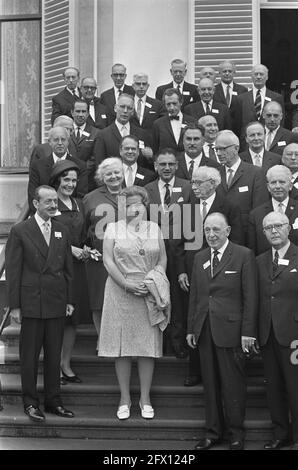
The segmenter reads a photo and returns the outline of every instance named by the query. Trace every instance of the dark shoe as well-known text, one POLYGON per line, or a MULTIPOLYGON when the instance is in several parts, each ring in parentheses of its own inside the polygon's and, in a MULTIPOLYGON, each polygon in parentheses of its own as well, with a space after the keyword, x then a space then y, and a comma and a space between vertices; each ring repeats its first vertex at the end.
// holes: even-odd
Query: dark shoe
POLYGON ((39 408, 32 405, 29 405, 23 409, 26 415, 28 415, 31 420, 37 422, 43 422, 45 421, 45 417, 44 415, 39 408))
POLYGON ((66 381, 65 377, 61 376, 60 379, 60 385, 62 385, 63 386, 68 384, 67 379, 66 381))
POLYGON ((189 387, 194 386, 201 383, 201 377, 196 375, 189 375, 191 376, 187 376, 184 381, 184 386, 185 386, 189 387))
POLYGON ((287 439, 276 439, 268 442, 264 445, 264 449, 267 450, 277 450, 281 448, 286 447, 291 445, 291 441, 287 439))
POLYGON ((74 413, 71 411, 66 409, 62 406, 59 406, 55 407, 45 407, 45 412, 57 415, 58 416, 66 418, 72 418, 74 417, 74 413))
POLYGON ((62 369, 61 369, 63 376, 63 377, 67 382, 74 383, 82 383, 82 381, 77 375, 69 376, 67 374, 66 375, 62 369))
POLYGON ((243 450, 244 448, 244 442, 242 440, 239 440, 235 441, 231 441, 230 444, 230 450, 243 450))
POLYGON ((217 439, 205 438, 200 440, 199 441, 195 446, 195 450, 207 450, 213 446, 219 444, 221 440, 217 439))

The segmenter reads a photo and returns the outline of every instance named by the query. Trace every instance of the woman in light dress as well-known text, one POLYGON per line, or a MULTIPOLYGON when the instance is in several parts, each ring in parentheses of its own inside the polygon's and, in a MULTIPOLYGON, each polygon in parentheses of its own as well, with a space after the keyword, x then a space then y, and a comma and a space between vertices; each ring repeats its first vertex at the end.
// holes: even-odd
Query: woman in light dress
POLYGON ((165 272, 166 268, 166 254, 163 240, 158 225, 146 220, 146 209, 149 201, 147 192, 144 188, 133 186, 120 191, 119 199, 119 207, 124 215, 118 222, 108 224, 105 234, 103 248, 103 259, 108 275, 105 290, 101 329, 99 343, 99 356, 115 357, 115 368, 121 394, 117 415, 119 419, 129 419, 131 402, 130 393, 130 382, 132 358, 137 357, 140 386, 140 399, 139 403, 142 417, 149 419, 154 417, 154 411, 150 399, 150 391, 154 369, 154 357, 162 357, 162 332, 158 325, 151 326, 145 299, 148 294, 148 290, 144 282, 145 275, 158 266, 165 272))

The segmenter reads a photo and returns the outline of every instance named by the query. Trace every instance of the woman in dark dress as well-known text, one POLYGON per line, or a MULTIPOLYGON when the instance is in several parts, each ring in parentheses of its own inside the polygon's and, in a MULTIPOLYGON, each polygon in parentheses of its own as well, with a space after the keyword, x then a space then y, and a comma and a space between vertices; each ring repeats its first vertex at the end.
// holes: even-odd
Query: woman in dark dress
POLYGON ((85 220, 84 217, 84 208, 81 200, 75 199, 72 195, 77 185, 79 174, 79 168, 75 163, 69 160, 64 160, 55 164, 52 170, 50 184, 56 189, 58 197, 58 209, 55 218, 69 229, 73 259, 74 273, 72 288, 75 295, 75 308, 72 316, 66 316, 63 344, 61 355, 61 384, 65 385, 67 382, 80 383, 81 379, 73 372, 70 363, 71 358, 76 336, 76 328, 79 323, 79 305, 83 295, 83 289, 86 288, 86 275, 84 261, 89 258, 89 253, 87 248, 83 249, 85 220))
POLYGON ((98 250, 99 256, 97 259, 91 258, 86 264, 90 309, 92 310, 93 320, 98 336, 100 332, 101 318, 103 303, 105 284, 107 277, 107 272, 102 261, 103 238, 107 223, 118 221, 118 195, 121 190, 124 178, 122 162, 119 158, 111 157, 106 159, 98 166, 95 179, 99 187, 86 195, 83 200, 86 219, 87 239, 87 244, 93 249, 98 250))

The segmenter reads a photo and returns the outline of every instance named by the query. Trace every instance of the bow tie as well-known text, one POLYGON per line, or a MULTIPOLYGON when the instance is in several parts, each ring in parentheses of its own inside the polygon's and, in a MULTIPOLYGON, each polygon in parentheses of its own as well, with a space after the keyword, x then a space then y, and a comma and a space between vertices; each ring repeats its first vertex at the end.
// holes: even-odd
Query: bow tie
POLYGON ((169 118, 171 120, 179 120, 179 116, 178 115, 176 116, 170 115, 169 118))

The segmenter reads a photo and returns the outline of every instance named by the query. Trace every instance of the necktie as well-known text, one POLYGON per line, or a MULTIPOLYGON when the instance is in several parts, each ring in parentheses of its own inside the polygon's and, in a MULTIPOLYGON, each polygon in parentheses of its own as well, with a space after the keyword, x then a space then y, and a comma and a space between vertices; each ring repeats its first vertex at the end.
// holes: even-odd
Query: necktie
POLYGON ((227 85, 226 96, 226 101, 228 108, 230 105, 230 101, 231 97, 230 92, 230 85, 227 85))
POLYGON ((284 205, 281 201, 278 205, 278 212, 282 213, 283 215, 284 213, 284 205))
POLYGON ((261 158, 259 154, 255 155, 255 165, 259 167, 262 167, 262 163, 261 158))
POLYGON ((181 92, 180 85, 178 83, 177 89, 180 94, 181 92))
POLYGON ((122 90, 118 89, 118 98, 121 96, 122 92, 122 90))
POLYGON ((207 203, 206 201, 202 201, 202 211, 201 213, 202 219, 204 222, 205 217, 206 219, 207 211, 207 203))
POLYGON ((206 103, 206 115, 212 114, 211 113, 211 108, 209 103, 206 103))
POLYGON ((178 116, 171 115, 169 116, 170 120, 179 120, 179 116, 177 115, 178 116))
POLYGON ((194 161, 193 159, 190 163, 189 168, 189 176, 191 180, 193 172, 194 166, 194 161))
POLYGON ((269 131, 267 135, 266 144, 266 150, 269 151, 270 149, 270 148, 272 141, 272 131, 269 131))
POLYGON ((80 127, 77 127, 77 132, 76 136, 77 142, 79 140, 81 136, 80 135, 80 127))
POLYGON ((141 125, 141 121, 142 105, 142 101, 143 100, 139 99, 137 105, 137 115, 140 123, 141 125))
POLYGON ((44 222, 42 226, 42 232, 44 237, 47 244, 48 246, 50 243, 50 234, 51 236, 50 230, 50 226, 49 222, 44 222))
POLYGON ((233 171, 230 167, 227 171, 229 173, 227 181, 227 187, 229 188, 231 185, 233 178, 233 171))
POLYGON ((278 268, 278 266, 279 254, 277 250, 276 249, 273 261, 273 274, 275 274, 278 268))
POLYGON ((133 180, 133 171, 131 166, 128 166, 127 171, 127 179, 126 186, 128 187, 132 186, 134 181, 133 180))
POLYGON ((261 98, 261 94, 260 90, 258 90, 256 95, 255 104, 254 102, 255 109, 257 116, 258 120, 260 119, 261 115, 262 102, 261 98))
POLYGON ((213 252, 212 269, 212 276, 214 276, 215 269, 216 269, 219 264, 219 260, 218 256, 219 252, 218 250, 214 250, 213 252))
POLYGON ((127 136, 129 134, 127 129, 126 126, 122 126, 121 133, 122 137, 127 136))
POLYGON ((170 197, 171 197, 169 188, 169 184, 167 183, 166 182, 165 187, 166 189, 164 199, 164 205, 168 207, 169 207, 170 203, 170 197))
POLYGON ((217 159, 213 145, 214 144, 208 144, 209 148, 209 158, 212 160, 217 161, 217 159))
POLYGON ((95 121, 95 113, 94 102, 92 99, 89 104, 89 113, 93 121, 95 121))

